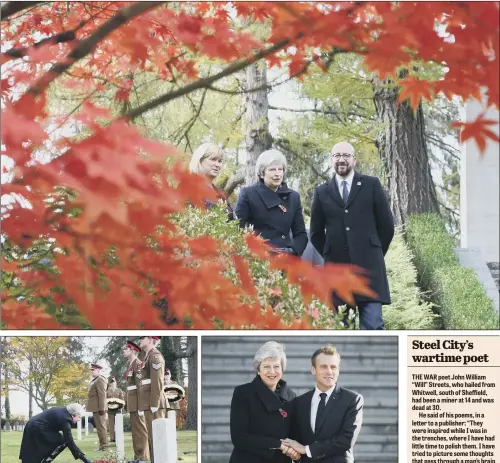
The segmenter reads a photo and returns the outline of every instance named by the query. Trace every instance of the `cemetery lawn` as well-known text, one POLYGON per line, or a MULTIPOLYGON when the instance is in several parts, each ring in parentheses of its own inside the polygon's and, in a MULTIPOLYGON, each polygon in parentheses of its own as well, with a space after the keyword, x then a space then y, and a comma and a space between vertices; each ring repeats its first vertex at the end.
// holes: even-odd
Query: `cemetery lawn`
MULTIPOLYGON (((197 431, 177 431, 178 449, 178 461, 185 463, 197 463, 197 431), (187 455, 183 452, 189 452, 187 455)), ((8 432, 1 432, 1 454, 0 461, 3 463, 20 463, 18 458, 22 437, 22 432, 18 431, 12 431, 8 432)), ((111 444, 109 450, 105 452, 97 452, 98 444, 97 434, 91 434, 87 437, 83 434, 81 441, 77 441, 77 437, 76 430, 73 430, 73 436, 77 445, 87 456, 91 460, 102 459, 107 457, 113 459, 115 452, 115 443, 111 444)), ((129 459, 133 459, 132 437, 130 432, 125 432, 125 462, 129 459)), ((79 461, 74 459, 70 451, 66 449, 55 459, 54 463, 74 463, 79 461)))

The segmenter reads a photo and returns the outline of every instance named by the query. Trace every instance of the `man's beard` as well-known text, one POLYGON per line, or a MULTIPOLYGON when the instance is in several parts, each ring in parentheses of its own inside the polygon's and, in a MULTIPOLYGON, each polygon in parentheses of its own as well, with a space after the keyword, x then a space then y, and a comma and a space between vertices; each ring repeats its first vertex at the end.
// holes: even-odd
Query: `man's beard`
POLYGON ((340 165, 335 165, 334 169, 337 174, 343 177, 345 177, 349 175, 349 174, 352 170, 352 166, 348 165, 338 166, 340 165), (339 167, 345 167, 345 169, 342 173, 340 172, 339 171, 339 167))

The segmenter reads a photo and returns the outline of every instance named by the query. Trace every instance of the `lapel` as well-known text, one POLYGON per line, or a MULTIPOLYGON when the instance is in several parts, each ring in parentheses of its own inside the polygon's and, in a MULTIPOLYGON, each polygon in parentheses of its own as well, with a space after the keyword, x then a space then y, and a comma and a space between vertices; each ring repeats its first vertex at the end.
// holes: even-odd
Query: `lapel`
POLYGON ((361 175, 356 172, 355 171, 350 191, 348 198, 347 205, 348 206, 353 202, 356 196, 362 187, 364 182, 362 180, 362 175, 361 175))
MULTIPOLYGON (((262 402, 268 412, 276 411, 283 407, 283 405, 275 393, 268 388, 262 381, 259 376, 256 376, 252 382, 252 384, 259 398, 262 402)), ((285 386, 286 388, 286 384, 283 380, 281 387, 285 386)))
POLYGON ((285 183, 275 192, 270 189, 260 180, 256 187, 258 193, 265 205, 268 210, 274 207, 278 206, 284 202, 282 201, 286 199, 291 192, 285 183))
POLYGON ((334 176, 328 183, 329 189, 331 193, 334 200, 343 208, 347 207, 352 203, 362 186, 363 185, 362 176, 355 171, 353 178, 348 198, 347 205, 345 205, 340 193, 339 190, 336 179, 336 173, 334 176))
POLYGON ((316 430, 315 431, 315 435, 318 435, 320 431, 326 420, 327 416, 331 416, 336 405, 340 401, 338 400, 340 393, 340 387, 337 383, 326 405, 325 411, 321 418, 320 422, 319 422, 316 430))
POLYGON ((328 181, 327 185, 333 199, 344 209, 345 205, 343 200, 340 194, 335 177, 337 175, 334 175, 334 177, 328 181))
POLYGON ((311 426, 310 414, 311 415, 312 400, 315 390, 313 389, 303 395, 304 399, 302 403, 302 410, 300 410, 299 417, 306 417, 306 424, 305 428, 312 437, 314 436, 314 432, 311 426))

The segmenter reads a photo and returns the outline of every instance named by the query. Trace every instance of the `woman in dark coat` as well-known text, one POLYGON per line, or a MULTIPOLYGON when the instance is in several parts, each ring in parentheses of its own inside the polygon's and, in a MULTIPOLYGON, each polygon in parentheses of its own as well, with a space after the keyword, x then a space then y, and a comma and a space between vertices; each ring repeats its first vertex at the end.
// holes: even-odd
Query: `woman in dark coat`
MULTIPOLYGON (((189 166, 190 172, 199 174, 204 176, 217 195, 218 200, 222 201, 226 207, 228 219, 232 220, 235 218, 233 209, 225 193, 214 185, 214 181, 219 174, 224 160, 224 154, 222 149, 214 143, 203 143, 193 153, 189 166)), ((212 208, 217 204, 210 200, 206 200, 205 204, 207 208, 212 208)))
POLYGON ((293 411, 293 400, 296 395, 281 378, 286 364, 286 357, 282 346, 276 342, 271 341, 264 344, 257 352, 254 358, 254 365, 257 375, 252 382, 236 387, 232 398, 230 416, 230 425, 231 439, 234 446, 229 463, 291 463, 291 458, 300 459, 300 455, 282 443, 280 439, 285 439, 289 434, 293 411))
POLYGON ((85 455, 76 445, 73 439, 71 429, 71 424, 79 421, 83 413, 83 409, 81 405, 77 404, 72 404, 65 407, 53 407, 31 418, 24 429, 19 458, 24 463, 47 463, 51 462, 67 447, 71 452, 75 460, 79 459, 85 463, 90 462, 85 455))
POLYGON ((276 248, 276 252, 281 252, 301 256, 308 241, 301 205, 300 196, 296 191, 289 189, 284 180, 286 168, 286 159, 280 151, 272 149, 262 153, 257 160, 256 167, 257 176, 259 180, 255 185, 242 189, 239 196, 235 211, 242 227, 252 225, 254 232, 260 235, 276 248))

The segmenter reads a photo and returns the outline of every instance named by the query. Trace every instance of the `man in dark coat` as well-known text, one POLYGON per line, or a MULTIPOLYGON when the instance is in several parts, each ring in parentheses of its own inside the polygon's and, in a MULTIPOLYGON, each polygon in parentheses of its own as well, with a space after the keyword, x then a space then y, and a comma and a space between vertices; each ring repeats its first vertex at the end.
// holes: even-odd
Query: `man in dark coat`
MULTIPOLYGON (((356 163, 353 146, 346 142, 340 142, 332 148, 332 164, 336 174, 332 179, 316 188, 311 209, 311 222, 310 227, 311 241, 326 262, 356 265, 365 269, 370 283, 370 288, 377 294, 373 296, 354 295, 359 312, 361 329, 383 329, 382 304, 390 304, 391 300, 384 258, 394 235, 394 221, 388 202, 378 178, 359 174, 353 170, 356 163)), ((334 307, 346 303, 333 294, 334 307)))
POLYGON ((288 445, 302 455, 301 463, 309 463, 313 461, 321 461, 321 463, 355 463, 353 448, 360 431, 362 422, 363 397, 357 393, 339 386, 337 382, 339 373, 340 356, 334 347, 329 345, 320 348, 313 354, 311 372, 315 376, 316 388, 295 399, 295 408, 292 421, 292 433, 293 439, 285 439, 283 444, 288 445))
POLYGON ((282 153, 274 149, 263 152, 257 160, 256 169, 258 181, 255 185, 242 189, 239 196, 235 211, 241 227, 252 226, 255 233, 260 235, 280 252, 301 256, 308 241, 303 215, 300 196, 296 191, 289 189, 284 180, 286 168, 286 159, 282 153))
POLYGON ((71 429, 71 424, 79 421, 83 412, 83 408, 78 404, 71 404, 66 407, 53 407, 31 418, 24 429, 19 458, 24 463, 47 463, 51 462, 67 447, 71 452, 74 458, 87 463, 89 461, 85 455, 76 445, 73 439, 71 429))

